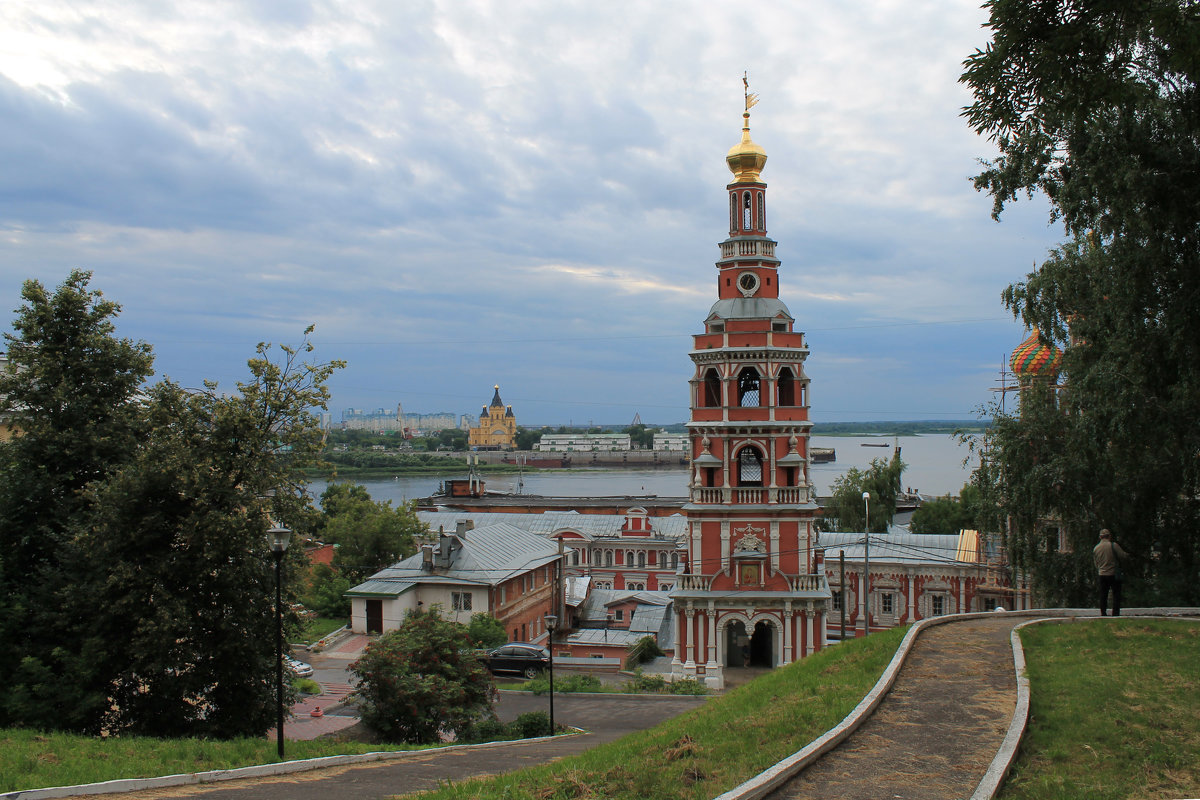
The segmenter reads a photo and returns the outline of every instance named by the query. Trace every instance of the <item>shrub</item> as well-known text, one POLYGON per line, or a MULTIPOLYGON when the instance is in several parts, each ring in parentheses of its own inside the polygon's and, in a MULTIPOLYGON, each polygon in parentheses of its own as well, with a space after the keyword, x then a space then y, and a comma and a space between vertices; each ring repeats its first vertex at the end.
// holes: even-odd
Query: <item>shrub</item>
POLYGON ((486 742, 506 739, 512 736, 508 725, 503 724, 494 714, 480 719, 464 730, 462 740, 476 742, 486 742))
POLYGON ((695 679, 689 678, 671 682, 668 686, 669 693, 675 695, 706 695, 709 691, 705 685, 695 679))
POLYGON ((666 691, 667 684, 665 678, 660 675, 645 675, 640 667, 635 670, 633 679, 625 683, 624 687, 624 691, 628 693, 662 693, 666 691))
POLYGON ((494 689, 487 673, 470 648, 465 626, 442 618, 435 607, 427 611, 409 611, 400 627, 368 645, 362 656, 349 667, 361 683, 353 695, 361 701, 361 715, 363 722, 385 740, 413 743, 437 743, 443 733, 451 733, 460 739, 464 738, 479 719, 492 713, 494 689))
MULTIPOLYGON (((578 674, 578 673, 556 678, 554 688, 556 693, 562 693, 579 692, 584 693, 601 691, 603 687, 602 682, 594 676, 586 673, 578 674)), ((548 694, 550 685, 548 676, 544 673, 538 677, 526 682, 525 688, 536 695, 548 694)))
POLYGON ((625 664, 625 669, 633 669, 658 657, 665 655, 664 651, 659 647, 653 636, 645 636, 640 639, 628 649, 625 664))
POLYGON ((494 617, 486 613, 480 612, 472 615, 468 627, 468 634, 474 643, 475 648, 494 648, 502 646, 508 641, 507 634, 502 623, 494 617))
POLYGON ((517 738, 529 738, 552 735, 549 715, 542 711, 532 711, 521 714, 507 726, 510 733, 517 738))

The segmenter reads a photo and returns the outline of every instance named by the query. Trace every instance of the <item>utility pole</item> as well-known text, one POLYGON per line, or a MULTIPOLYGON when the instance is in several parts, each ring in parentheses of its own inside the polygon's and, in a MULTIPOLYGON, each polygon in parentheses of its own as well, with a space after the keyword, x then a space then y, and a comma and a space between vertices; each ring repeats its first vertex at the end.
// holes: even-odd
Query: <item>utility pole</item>
POLYGON ((870 580, 869 553, 870 528, 869 513, 870 493, 865 491, 862 495, 865 508, 865 533, 864 540, 865 544, 864 555, 863 582, 863 632, 865 638, 869 633, 869 584, 870 580))
POLYGON ((840 583, 839 582, 841 596, 840 607, 840 641, 845 641, 846 625, 846 594, 845 571, 845 563, 844 550, 839 551, 840 583))

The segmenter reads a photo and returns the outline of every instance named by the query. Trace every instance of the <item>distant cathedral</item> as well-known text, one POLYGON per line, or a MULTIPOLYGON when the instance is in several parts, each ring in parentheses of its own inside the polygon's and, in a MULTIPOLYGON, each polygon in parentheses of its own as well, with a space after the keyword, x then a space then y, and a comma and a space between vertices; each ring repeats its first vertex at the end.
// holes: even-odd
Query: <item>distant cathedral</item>
POLYGON ((492 402, 482 409, 478 426, 470 428, 468 434, 468 446, 474 450, 510 450, 515 448, 516 422, 511 406, 505 406, 500 398, 498 385, 495 385, 492 402))

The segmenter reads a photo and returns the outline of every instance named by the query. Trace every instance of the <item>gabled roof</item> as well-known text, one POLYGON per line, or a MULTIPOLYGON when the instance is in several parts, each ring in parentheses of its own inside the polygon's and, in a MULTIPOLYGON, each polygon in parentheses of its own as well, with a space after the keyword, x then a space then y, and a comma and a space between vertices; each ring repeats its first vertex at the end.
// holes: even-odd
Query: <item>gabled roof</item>
POLYGON ((426 570, 423 565, 423 553, 418 553, 371 576, 363 583, 347 592, 347 596, 382 595, 397 595, 418 584, 463 584, 495 586, 508 579, 553 562, 559 558, 557 545, 542 537, 508 524, 500 523, 481 528, 477 528, 460 535, 448 534, 442 537, 438 547, 448 547, 451 552, 450 566, 426 570))

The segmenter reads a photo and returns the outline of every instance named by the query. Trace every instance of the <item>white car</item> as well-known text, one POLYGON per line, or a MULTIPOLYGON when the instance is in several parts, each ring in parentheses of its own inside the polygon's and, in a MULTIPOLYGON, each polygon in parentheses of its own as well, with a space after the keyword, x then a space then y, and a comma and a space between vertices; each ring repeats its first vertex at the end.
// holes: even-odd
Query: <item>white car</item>
POLYGON ((306 678, 314 675, 314 669, 310 664, 303 662, 289 655, 283 655, 285 666, 293 672, 297 677, 306 678))

